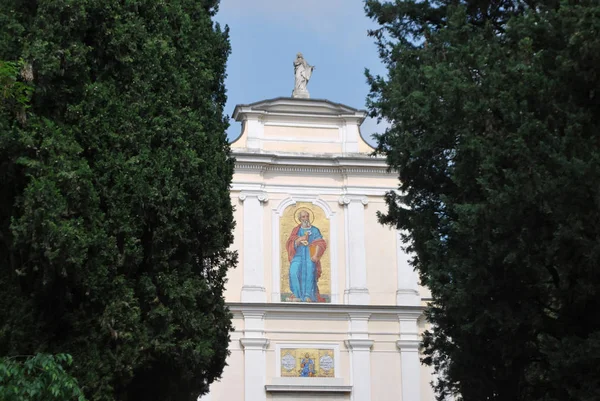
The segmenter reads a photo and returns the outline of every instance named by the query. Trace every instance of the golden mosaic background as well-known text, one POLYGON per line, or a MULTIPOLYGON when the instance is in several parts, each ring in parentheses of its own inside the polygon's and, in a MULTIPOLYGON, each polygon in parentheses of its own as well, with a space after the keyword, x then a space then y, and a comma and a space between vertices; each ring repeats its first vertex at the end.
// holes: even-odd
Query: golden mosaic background
POLYGON ((286 208, 280 220, 280 247, 281 253, 280 257, 281 275, 280 279, 281 291, 281 301, 285 302, 291 294, 289 283, 289 272, 290 264, 287 251, 286 243, 292 231, 298 224, 296 216, 299 209, 309 209, 314 217, 312 224, 319 229, 323 237, 327 244, 327 248, 320 260, 322 272, 321 276, 317 283, 321 296, 326 299, 327 303, 331 302, 331 277, 330 252, 330 227, 329 222, 323 210, 309 202, 299 202, 286 208))
POLYGON ((316 375, 313 377, 335 377, 335 366, 334 349, 313 349, 297 348, 295 349, 287 348, 280 350, 280 377, 300 377, 301 367, 301 363, 307 353, 314 362, 315 364, 315 371, 316 375), (294 367, 288 370, 284 366, 284 359, 288 354, 294 357, 296 363, 294 367), (320 362, 324 356, 334 362, 331 365, 329 370, 325 369, 322 369, 320 362))

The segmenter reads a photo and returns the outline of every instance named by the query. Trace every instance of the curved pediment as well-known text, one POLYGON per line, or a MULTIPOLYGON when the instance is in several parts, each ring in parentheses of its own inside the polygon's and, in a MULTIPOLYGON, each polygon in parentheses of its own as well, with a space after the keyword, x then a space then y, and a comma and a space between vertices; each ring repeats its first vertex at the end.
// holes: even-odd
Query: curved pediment
POLYGON ((304 98, 279 97, 249 104, 236 106, 232 117, 237 121, 242 122, 242 133, 232 144, 233 149, 242 149, 257 152, 279 153, 330 154, 342 155, 360 153, 371 153, 373 150, 360 135, 360 126, 367 115, 366 111, 357 109, 327 100, 304 98))
POLYGON ((237 121, 243 121, 246 113, 273 114, 271 115, 286 114, 331 117, 351 116, 361 118, 359 125, 366 116, 366 111, 357 109, 341 104, 329 101, 329 100, 280 97, 279 98, 269 99, 245 105, 237 105, 233 114, 233 118, 237 121))

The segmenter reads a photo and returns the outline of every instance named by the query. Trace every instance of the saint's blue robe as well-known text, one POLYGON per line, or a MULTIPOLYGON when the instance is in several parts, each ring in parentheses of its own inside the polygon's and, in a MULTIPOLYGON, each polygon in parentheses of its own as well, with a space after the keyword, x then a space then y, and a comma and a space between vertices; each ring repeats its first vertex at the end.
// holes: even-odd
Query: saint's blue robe
POLYGON ((308 231, 310 232, 308 238, 309 246, 301 245, 294 245, 295 251, 295 255, 291 261, 289 274, 290 288, 295 297, 303 301, 309 300, 313 302, 318 302, 317 293, 316 264, 311 260, 309 247, 312 242, 323 238, 318 228, 312 226, 308 228, 300 227, 297 235, 301 237, 308 231))

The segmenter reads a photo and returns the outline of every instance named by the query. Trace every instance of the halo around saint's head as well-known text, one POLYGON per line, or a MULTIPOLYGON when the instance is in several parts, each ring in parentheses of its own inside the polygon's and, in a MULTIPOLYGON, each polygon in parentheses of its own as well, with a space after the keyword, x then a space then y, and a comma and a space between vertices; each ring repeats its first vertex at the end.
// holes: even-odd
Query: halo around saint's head
POLYGON ((308 213, 309 217, 309 221, 311 225, 313 224, 314 220, 314 215, 313 211, 307 208, 303 207, 299 208, 294 211, 294 219, 297 224, 301 224, 301 222, 299 216, 302 211, 306 211, 308 213))

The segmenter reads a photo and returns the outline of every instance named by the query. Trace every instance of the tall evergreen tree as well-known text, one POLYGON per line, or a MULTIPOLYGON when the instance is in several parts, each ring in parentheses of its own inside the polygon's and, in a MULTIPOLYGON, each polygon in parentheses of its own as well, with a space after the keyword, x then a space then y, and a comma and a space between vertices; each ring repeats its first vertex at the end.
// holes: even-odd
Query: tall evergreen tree
POLYGON ((227 270, 235 265, 235 255, 227 250, 232 242, 233 214, 228 191, 234 167, 225 133, 227 121, 223 114, 225 65, 230 50, 228 32, 213 22, 219 0, 104 0, 0 0, 0 60, 11 61, 2 65, 2 89, 5 94, 16 88, 21 95, 0 97, 0 356, 69 353, 75 361, 71 369, 89 400, 195 400, 223 372, 231 327, 230 314, 224 303, 223 292, 227 270), (16 76, 10 74, 22 59, 16 76))
POLYGON ((367 0, 365 12, 381 26, 373 32, 389 74, 385 77, 367 75, 372 89, 369 97, 371 114, 392 123, 380 137, 378 149, 400 176, 399 193, 388 195, 388 211, 380 220, 407 231, 406 244, 415 255, 413 262, 423 284, 431 288, 432 302, 426 313, 433 327, 423 336, 424 362, 435 367, 439 378, 436 384, 438 400, 451 393, 463 400, 550 401, 600 400, 600 135, 600 3, 592 0, 481 0, 383 1, 367 0))

